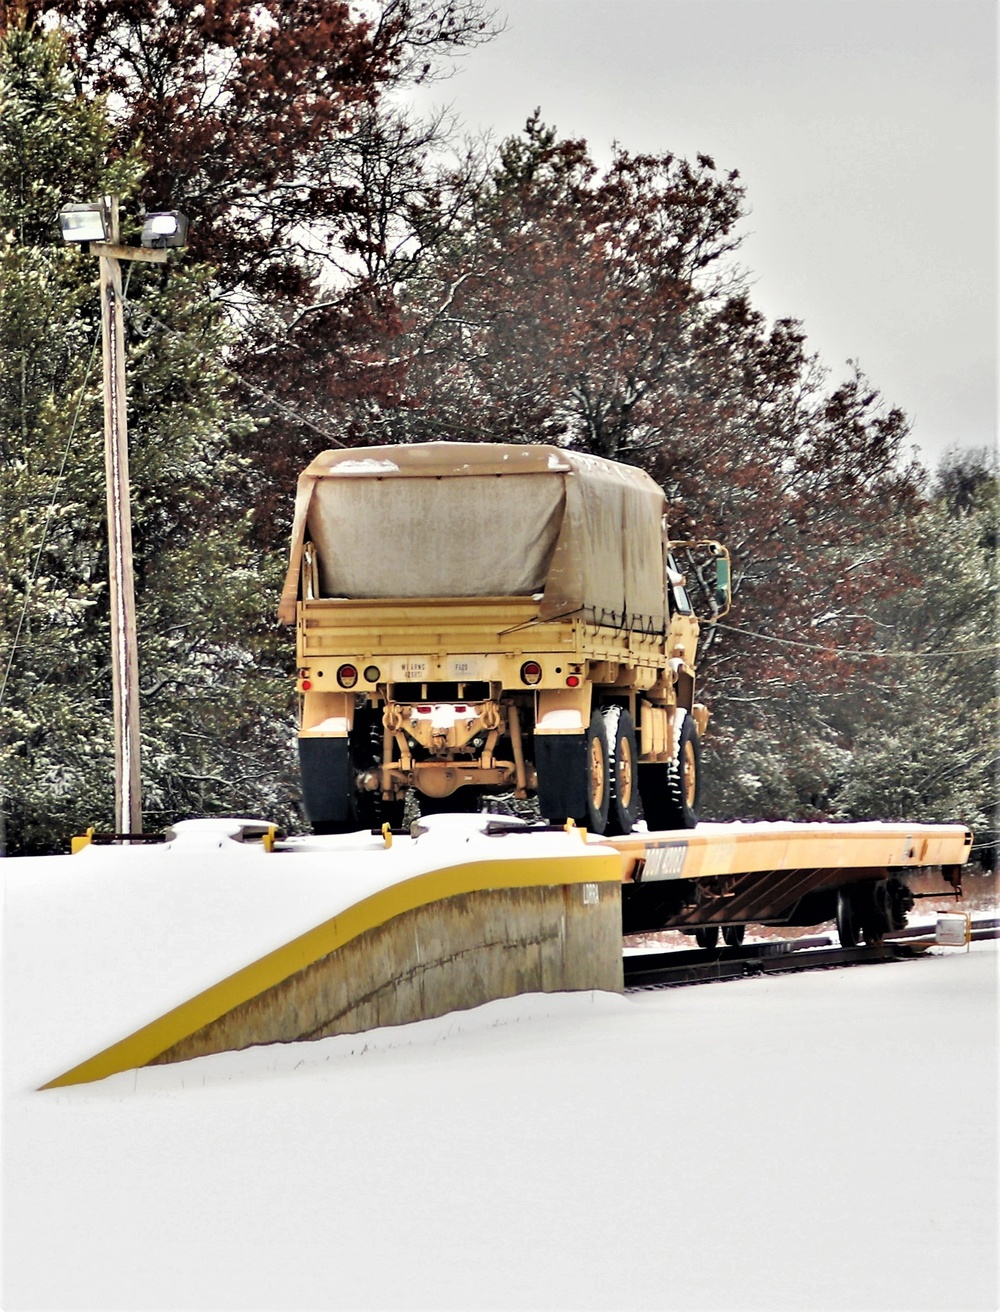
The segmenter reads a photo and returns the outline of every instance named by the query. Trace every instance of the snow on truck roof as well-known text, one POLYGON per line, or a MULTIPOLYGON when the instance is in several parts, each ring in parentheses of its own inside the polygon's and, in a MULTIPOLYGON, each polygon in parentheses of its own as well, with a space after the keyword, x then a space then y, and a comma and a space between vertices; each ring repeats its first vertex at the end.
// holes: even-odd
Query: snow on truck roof
POLYGON ((301 476, 310 479, 336 477, 451 477, 540 473, 575 473, 593 477, 608 477, 662 495, 659 488, 644 471, 603 458, 550 445, 486 443, 441 441, 427 443, 324 451, 315 458, 301 476))
POLYGON ((317 548, 321 597, 352 599, 541 595, 539 619, 582 613, 593 623, 663 632, 666 620, 663 565, 664 492, 644 471, 595 456, 546 445, 452 442, 429 443, 326 451, 317 456, 299 478, 289 564, 279 610, 280 622, 294 623, 302 554, 307 540, 317 548))

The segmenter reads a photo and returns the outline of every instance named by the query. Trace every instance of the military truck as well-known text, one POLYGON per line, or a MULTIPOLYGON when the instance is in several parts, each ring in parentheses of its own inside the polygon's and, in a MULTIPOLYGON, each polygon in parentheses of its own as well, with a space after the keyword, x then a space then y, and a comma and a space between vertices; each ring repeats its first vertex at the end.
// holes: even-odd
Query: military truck
POLYGON ((478 809, 484 791, 537 797, 541 815, 554 823, 571 820, 595 833, 628 833, 642 810, 650 830, 695 826, 700 788, 699 743, 710 714, 695 698, 695 660, 699 629, 677 553, 711 566, 712 619, 726 612, 729 599, 729 554, 717 542, 672 544, 666 531, 664 493, 648 475, 633 467, 548 445, 433 442, 424 444, 324 451, 299 478, 288 570, 278 616, 297 625, 297 685, 301 698, 299 748, 304 807, 315 832, 339 832, 401 821, 406 790, 416 789, 422 811, 478 809))

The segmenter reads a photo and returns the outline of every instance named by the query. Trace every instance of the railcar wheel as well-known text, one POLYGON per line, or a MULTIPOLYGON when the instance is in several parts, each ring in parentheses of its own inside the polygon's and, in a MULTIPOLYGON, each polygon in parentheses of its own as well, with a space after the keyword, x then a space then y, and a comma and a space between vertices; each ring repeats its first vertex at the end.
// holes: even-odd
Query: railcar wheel
POLYGON ((610 804, 608 822, 605 832, 609 834, 629 834, 638 816, 639 799, 637 768, 638 753, 634 723, 629 712, 617 706, 602 708, 601 714, 605 735, 610 776, 610 804))
POLYGON ((724 927, 722 931, 724 943, 730 947, 739 947, 743 944, 745 935, 745 925, 733 925, 724 927))
POLYGON ((717 948, 719 937, 719 926, 715 925, 698 927, 695 932, 695 939, 699 946, 704 949, 711 950, 717 948))
POLYGON ((686 712, 678 711, 683 716, 676 753, 673 760, 665 764, 647 764, 640 767, 639 785, 645 819, 649 830, 694 828, 698 822, 698 807, 700 799, 700 746, 695 723, 686 712))
POLYGON ((885 935, 893 929, 893 914, 889 891, 888 881, 882 880, 866 887, 860 917, 865 943, 871 947, 881 944, 885 935))
POLYGON ((842 946, 856 947, 862 937, 867 946, 876 946, 882 943, 885 935, 894 929, 893 899, 888 880, 852 884, 849 891, 841 890, 838 894, 837 924, 842 946), (850 922, 848 929, 849 942, 845 940, 841 926, 842 914, 842 902, 849 902, 850 922))
POLYGON ((836 925, 840 943, 843 948, 853 948, 858 946, 859 936, 859 928, 852 899, 850 893, 843 889, 837 891, 836 916, 836 925))

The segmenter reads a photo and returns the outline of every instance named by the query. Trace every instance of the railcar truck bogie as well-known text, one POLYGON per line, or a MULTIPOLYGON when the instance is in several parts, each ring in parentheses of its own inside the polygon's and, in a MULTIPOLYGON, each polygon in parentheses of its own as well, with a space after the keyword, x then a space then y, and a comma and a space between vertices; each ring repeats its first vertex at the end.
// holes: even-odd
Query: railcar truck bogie
POLYGON ((297 685, 301 698, 299 749, 305 811, 317 832, 343 832, 387 820, 398 825, 407 788, 416 789, 424 810, 474 808, 485 791, 507 791, 522 799, 535 794, 547 820, 572 821, 596 833, 628 833, 642 806, 649 828, 692 827, 698 819, 700 744, 710 713, 695 697, 699 626, 675 553, 685 551, 703 585, 709 573, 711 619, 724 615, 729 603, 729 555, 718 542, 672 543, 667 535, 664 492, 637 468, 551 446, 444 442, 323 452, 299 478, 289 567, 278 617, 297 626, 297 685))

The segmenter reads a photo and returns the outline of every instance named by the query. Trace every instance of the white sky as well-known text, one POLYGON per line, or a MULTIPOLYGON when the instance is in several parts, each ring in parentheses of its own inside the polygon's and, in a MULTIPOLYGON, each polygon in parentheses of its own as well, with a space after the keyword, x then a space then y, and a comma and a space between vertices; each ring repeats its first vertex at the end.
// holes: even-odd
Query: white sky
POLYGON ((720 169, 739 169, 751 206, 740 260, 755 278, 754 301, 770 318, 790 315, 803 321, 811 346, 839 378, 849 357, 857 360, 889 402, 901 406, 913 419, 913 437, 932 463, 947 447, 993 445, 996 431, 996 8, 987 0, 614 0, 498 0, 503 35, 467 56, 453 78, 416 93, 417 107, 450 104, 468 130, 490 130, 498 140, 518 131, 536 105, 563 136, 584 136, 600 161, 614 139, 631 151, 711 154, 720 169))

